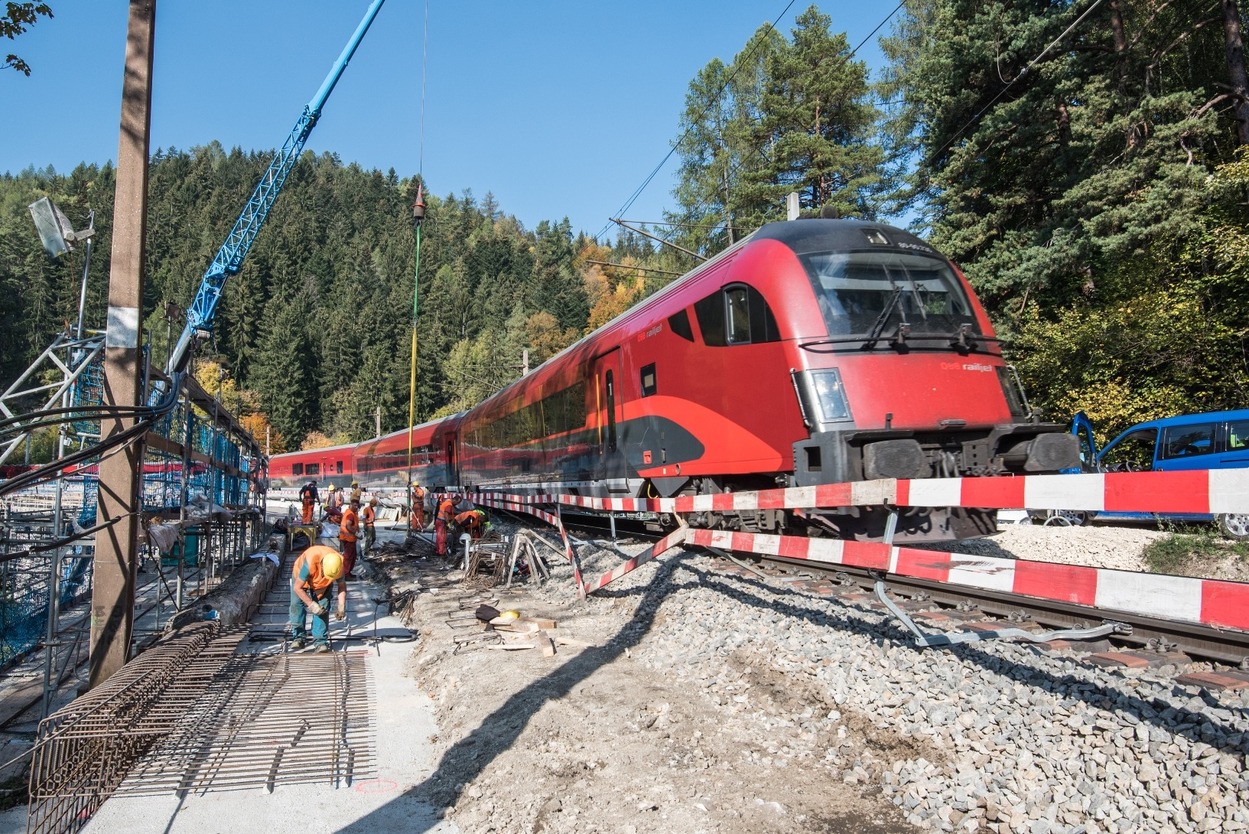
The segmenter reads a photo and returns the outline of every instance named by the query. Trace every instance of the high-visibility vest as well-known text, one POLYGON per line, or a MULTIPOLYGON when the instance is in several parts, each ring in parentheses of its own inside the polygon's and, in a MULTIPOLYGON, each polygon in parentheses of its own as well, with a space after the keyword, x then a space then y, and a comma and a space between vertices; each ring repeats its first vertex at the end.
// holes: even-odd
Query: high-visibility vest
POLYGON ((443 521, 448 522, 452 520, 454 516, 454 506, 455 502, 450 498, 445 498, 439 503, 438 510, 438 517, 443 521))
POLYGON ((343 541, 348 542, 352 542, 356 541, 359 525, 359 518, 355 509, 349 507, 343 512, 340 527, 339 538, 343 541))
POLYGON ((370 527, 374 526, 376 515, 375 511, 371 505, 366 505, 361 512, 361 517, 365 527, 370 527))
POLYGON ((319 591, 333 584, 335 580, 325 577, 322 565, 324 557, 330 553, 338 553, 333 548, 322 545, 315 545, 308 548, 295 560, 292 570, 292 577, 295 583, 310 590, 319 591))

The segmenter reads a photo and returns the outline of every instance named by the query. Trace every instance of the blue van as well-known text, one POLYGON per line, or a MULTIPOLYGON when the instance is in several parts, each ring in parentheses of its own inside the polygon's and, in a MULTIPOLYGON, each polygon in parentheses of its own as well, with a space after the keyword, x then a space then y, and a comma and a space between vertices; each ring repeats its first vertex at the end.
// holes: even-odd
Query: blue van
MULTIPOLYGON (((1084 412, 1076 413, 1071 430, 1079 439, 1084 472, 1164 471, 1196 470, 1249 467, 1249 409, 1237 410, 1181 415, 1140 423, 1129 428, 1098 450, 1093 435, 1092 426, 1084 412)), ((1228 537, 1243 540, 1249 539, 1249 514, 1221 514, 1217 516, 1187 513, 1165 514, 1138 512, 1111 512, 1087 513, 1063 512, 1063 516, 1073 523, 1087 523, 1093 516, 1105 520, 1165 520, 1189 522, 1217 521, 1221 532, 1228 537)))

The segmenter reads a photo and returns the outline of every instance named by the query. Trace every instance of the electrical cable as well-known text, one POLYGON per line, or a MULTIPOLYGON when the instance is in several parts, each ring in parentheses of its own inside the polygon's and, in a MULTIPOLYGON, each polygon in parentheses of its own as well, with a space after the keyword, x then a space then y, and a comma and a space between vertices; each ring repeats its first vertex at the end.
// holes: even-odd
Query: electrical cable
POLYGON ((88 405, 78 407, 45 409, 11 417, 0 419, 0 430, 4 430, 10 426, 17 426, 21 431, 30 427, 21 423, 22 420, 59 414, 82 415, 82 419, 93 419, 89 415, 96 412, 110 416, 138 416, 148 414, 151 410, 151 406, 92 406, 88 405))
POLYGON ((179 372, 165 393, 165 399, 150 407, 150 414, 130 427, 103 439, 98 443, 14 477, 0 484, 0 498, 31 485, 54 478, 68 467, 127 444, 135 438, 143 435, 162 417, 171 412, 177 404, 178 392, 181 388, 183 375, 179 372))
POLYGON ((137 512, 120 515, 89 528, 76 532, 70 536, 53 541, 30 547, 20 551, 11 551, 0 555, 0 564, 32 556, 36 554, 67 546, 79 540, 116 524, 126 518, 139 515, 137 512))
MULTIPOLYGON (((678 149, 692 131, 692 127, 686 129, 661 161, 650 173, 614 215, 618 217, 623 216, 678 149)), ((768 24, 768 31, 774 31, 777 24, 788 12, 796 0, 790 0, 775 20, 768 24)), ((716 92, 713 98, 716 102, 736 76, 734 71, 724 82, 716 92)), ((593 238, 596 242, 612 227, 610 222, 593 238)), ((746 57, 749 59, 758 45, 756 44, 746 57)))
POLYGON ((957 130, 952 137, 936 151, 929 155, 929 162, 942 154, 955 142, 990 108, 1018 81, 1028 75, 1033 66, 1037 63, 1090 15, 1103 0, 1095 0, 1092 4, 1065 30, 1034 58, 983 107, 957 130))

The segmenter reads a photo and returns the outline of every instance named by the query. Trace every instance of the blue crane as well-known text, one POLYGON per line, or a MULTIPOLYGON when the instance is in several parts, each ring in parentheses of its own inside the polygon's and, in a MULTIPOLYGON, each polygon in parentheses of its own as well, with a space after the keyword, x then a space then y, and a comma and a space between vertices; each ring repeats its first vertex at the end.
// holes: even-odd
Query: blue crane
POLYGON ((203 277, 195 298, 187 311, 185 328, 169 356, 165 371, 171 376, 184 370, 189 359, 191 342, 197 331, 211 329, 223 288, 229 277, 237 273, 284 185, 321 113, 322 108, 385 0, 373 0, 366 14, 314 97, 305 107, 282 147, 275 156, 203 277))

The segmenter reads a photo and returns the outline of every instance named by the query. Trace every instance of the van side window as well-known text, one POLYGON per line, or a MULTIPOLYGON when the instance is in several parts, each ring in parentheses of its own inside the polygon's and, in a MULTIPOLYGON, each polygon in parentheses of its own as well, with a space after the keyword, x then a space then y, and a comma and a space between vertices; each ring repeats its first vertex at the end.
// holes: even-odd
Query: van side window
POLYGON ((1214 452, 1215 424, 1201 424, 1170 427, 1165 428, 1160 450, 1160 459, 1185 458, 1214 452))
POLYGON ((1228 451, 1239 450, 1249 448, 1249 420, 1243 420, 1239 421, 1231 421, 1228 425, 1228 451))

